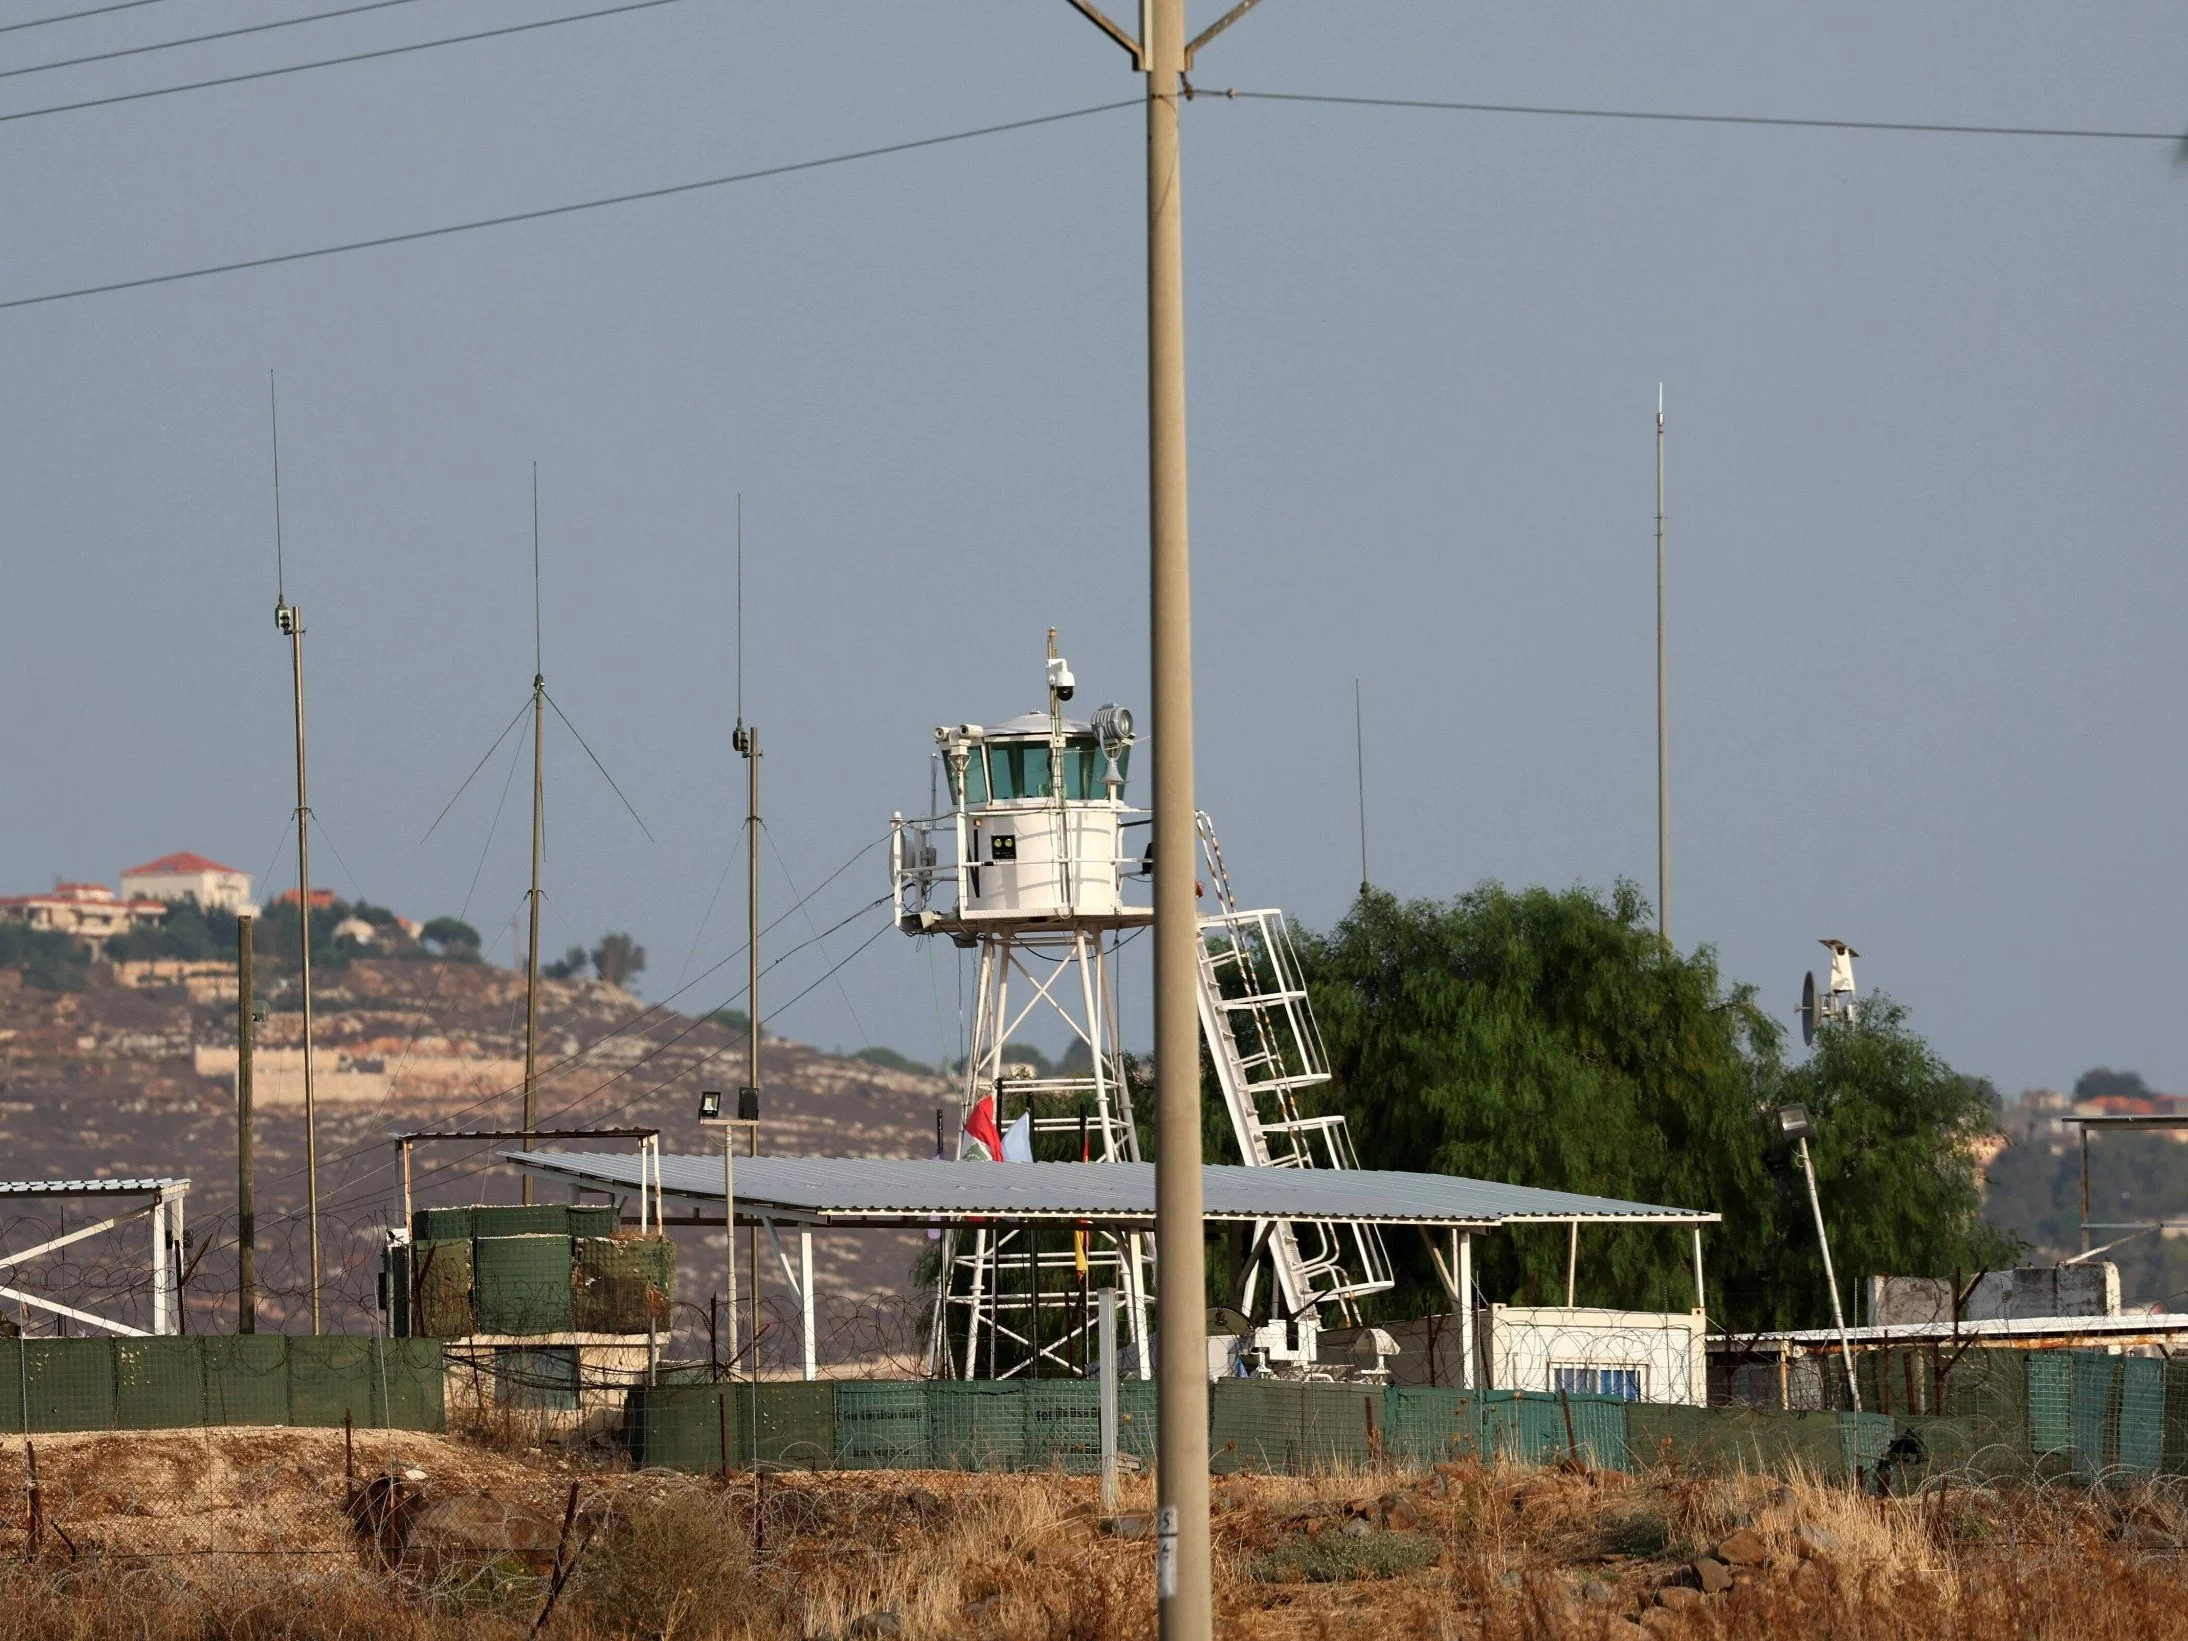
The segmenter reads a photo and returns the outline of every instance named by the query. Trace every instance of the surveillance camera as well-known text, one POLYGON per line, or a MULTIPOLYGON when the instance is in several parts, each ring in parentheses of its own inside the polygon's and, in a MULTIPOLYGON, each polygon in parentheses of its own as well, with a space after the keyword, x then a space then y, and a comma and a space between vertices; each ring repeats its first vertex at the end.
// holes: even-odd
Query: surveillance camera
POLYGON ((1060 701, 1068 701, 1073 697, 1075 681, 1066 661, 1060 657, 1050 657, 1047 663, 1048 684, 1060 701))
POLYGON ((289 636, 296 632, 298 612, 296 608, 285 603, 277 604, 276 613, 277 628, 282 635, 289 636))

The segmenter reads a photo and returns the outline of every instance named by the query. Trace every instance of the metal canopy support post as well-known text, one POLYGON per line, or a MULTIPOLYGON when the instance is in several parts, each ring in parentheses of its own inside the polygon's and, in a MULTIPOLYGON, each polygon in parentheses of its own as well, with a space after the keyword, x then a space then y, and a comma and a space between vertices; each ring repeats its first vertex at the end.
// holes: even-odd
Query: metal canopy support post
POLYGON ((1475 1332, 1475 1308, 1473 1303, 1472 1234, 1469 1230, 1454 1233, 1456 1245, 1454 1258, 1460 1295, 1461 1345, 1463 1361, 1462 1387, 1468 1390, 1477 1388, 1475 1332))
POLYGON ((168 1229, 165 1194, 163 1190, 156 1196, 148 1217, 151 1235, 151 1333, 159 1336, 168 1332, 168 1229))
POLYGON ((809 1382, 817 1379, 817 1349, 815 1299, 813 1283, 813 1255, 812 1232, 802 1229, 799 1234, 799 1277, 798 1288, 800 1297, 803 1359, 803 1378, 809 1382))
POLYGON ((1695 1292, 1695 1310, 1706 1315, 1706 1296, 1704 1282, 1704 1269, 1701 1226, 1697 1225, 1692 1228, 1693 1271, 1695 1292))
POLYGON ((1576 1298, 1578 1236, 1579 1223, 1577 1219, 1569 1223, 1566 1299, 1566 1309, 1575 1308, 1576 1298))
POLYGON ((1104 1287, 1099 1294, 1097 1347, 1099 1354, 1100 1503, 1103 1513, 1114 1513, 1118 1502, 1118 1471, 1117 1450, 1118 1410, 1116 1324, 1116 1289, 1104 1287))
POLYGON ((2080 1126, 2080 1198, 2081 1208, 2080 1251, 2085 1254, 2090 1251, 2090 1222, 2091 1207, 2090 1200, 2089 1125, 2080 1126))

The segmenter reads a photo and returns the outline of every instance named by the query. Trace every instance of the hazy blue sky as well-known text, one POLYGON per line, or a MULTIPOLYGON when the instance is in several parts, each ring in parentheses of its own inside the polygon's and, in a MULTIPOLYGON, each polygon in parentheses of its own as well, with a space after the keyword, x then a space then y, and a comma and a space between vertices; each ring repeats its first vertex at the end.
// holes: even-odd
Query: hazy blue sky
MULTIPOLYGON (((2166 145, 1650 125, 1199 100, 1184 119, 1201 791, 1245 896, 1327 926, 1356 887, 1351 689, 1364 681, 1372 875, 1403 894, 1654 877, 1651 425, 1659 380, 1671 412, 1674 929, 1788 1010, 1820 935, 1844 936, 1954 1062, 2017 1089, 2109 1061, 2185 1087, 2181 857, 2188 177, 2166 145)), ((1058 624, 1087 702, 1146 700, 1141 120, 1123 112, 773 181, 259 272, 0 313, 0 524, 5 537, 0 885, 16 892, 184 847, 280 874, 290 781, 285 647, 274 631, 265 373, 280 371, 289 586, 309 624, 310 711, 321 881, 423 917, 464 904, 508 766, 497 760, 426 847, 419 835, 524 697, 530 674, 528 471, 542 466, 547 678, 659 839, 643 839, 564 734, 551 741, 550 949, 626 926, 650 948, 649 996, 673 984, 735 837, 730 551, 734 495, 746 495, 749 710, 765 733, 766 808, 790 874, 808 888, 926 795, 930 726, 1035 706, 1043 627, 1058 624)), ((685 0, 628 17, 117 107, 0 123, 0 299, 732 172, 1136 95, 1124 59, 1059 1, 772 6, 685 0)), ((1271 4, 1206 54, 1200 86, 1888 119, 2173 129, 2188 123, 2188 17, 2161 4, 1271 4)), ((419 0, 369 17, 0 82, 0 113, 548 15, 510 0, 419 0)), ((929 1055, 955 1030, 955 956, 885 933, 830 986, 780 1022, 823 1046, 870 1038, 929 1055)), ((4 67, 281 16, 240 0, 168 0, 114 16, 0 35, 4 67)), ((506 958, 524 872, 520 777, 469 906, 506 958)), ((825 924, 883 891, 878 852, 815 904, 825 924)), ((733 880, 697 947, 696 971, 732 950, 742 909, 733 880)), ((777 998, 819 973, 787 964, 777 998)))

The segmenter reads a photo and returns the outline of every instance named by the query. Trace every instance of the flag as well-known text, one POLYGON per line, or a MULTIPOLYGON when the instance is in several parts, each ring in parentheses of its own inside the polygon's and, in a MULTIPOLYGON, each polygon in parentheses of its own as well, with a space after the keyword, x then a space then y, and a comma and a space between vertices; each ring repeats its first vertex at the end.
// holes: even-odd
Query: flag
POLYGON ((1029 1163, 1034 1161, 1032 1141, 1031 1115, 1029 1111, 1020 1115, 1003 1135, 1002 1144, 1002 1160, 1029 1163))
POLYGON ((993 1094, 984 1094, 973 1106, 964 1123, 964 1132, 983 1147, 991 1160, 1002 1160, 1003 1142, 995 1118, 995 1100, 993 1094))

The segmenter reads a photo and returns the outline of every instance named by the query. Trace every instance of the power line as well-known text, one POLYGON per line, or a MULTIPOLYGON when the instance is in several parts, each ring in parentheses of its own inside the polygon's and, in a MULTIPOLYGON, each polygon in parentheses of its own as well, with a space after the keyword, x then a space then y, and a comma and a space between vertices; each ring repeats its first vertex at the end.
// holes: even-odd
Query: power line
POLYGON ((1476 113, 1738 126, 2038 138, 2184 142, 2188 135, 2181 130, 2167 131, 1905 122, 1510 104, 1357 96, 1225 90, 1200 92, 1198 96, 1243 100, 1476 113))
MULTIPOLYGON (((310 249, 0 301, 0 311, 386 247, 755 181, 1059 123, 1105 112, 1144 106, 1144 99, 1132 98, 1044 115, 711 178, 310 249)), ((647 4, 664 4, 669 0, 643 0, 647 4)))
POLYGON ((204 43, 208 43, 417 3, 417 0, 366 0, 362 3, 333 10, 242 26, 178 39, 113 49, 93 54, 0 70, 0 79, 109 61, 204 43))
POLYGON ((86 9, 0 25, 0 33, 7 33, 133 9, 160 2, 160 0, 116 0, 116 2, 86 9))
POLYGON ((470 33, 174 85, 112 95, 0 114, 0 123, 97 108, 290 75, 323 68, 389 58, 452 45, 470 43, 673 4, 678 0, 629 0, 625 4, 470 33))

